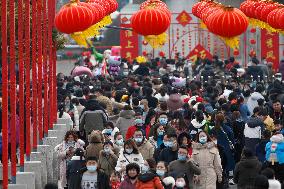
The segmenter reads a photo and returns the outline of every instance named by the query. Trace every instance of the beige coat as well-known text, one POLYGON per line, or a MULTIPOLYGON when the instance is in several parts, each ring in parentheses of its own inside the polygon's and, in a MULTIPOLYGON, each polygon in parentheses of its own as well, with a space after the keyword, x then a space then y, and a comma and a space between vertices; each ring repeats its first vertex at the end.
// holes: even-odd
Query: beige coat
POLYGON ((100 153, 99 159, 99 163, 98 161, 100 168, 104 171, 105 175, 106 173, 109 177, 111 174, 115 169, 115 167, 117 163, 118 158, 112 151, 112 153, 108 155, 107 156, 103 150, 100 153))
POLYGON ((153 158, 154 152, 155 147, 154 149, 154 147, 150 142, 145 139, 145 140, 142 145, 138 146, 138 149, 140 153, 141 153, 144 160, 148 159, 153 158))
POLYGON ((198 176, 198 182, 194 185, 194 189, 216 189, 216 184, 217 178, 220 182, 222 179, 222 168, 220 155, 218 150, 213 142, 210 142, 203 145, 199 143, 193 143, 192 148, 193 146, 193 151, 192 156, 193 160, 198 164, 200 169, 201 169, 201 175, 198 176))
POLYGON ((102 138, 101 134, 95 131, 94 131, 90 134, 89 139, 89 144, 86 148, 85 155, 86 158, 95 156, 95 157, 99 158, 100 151, 103 149, 102 138))

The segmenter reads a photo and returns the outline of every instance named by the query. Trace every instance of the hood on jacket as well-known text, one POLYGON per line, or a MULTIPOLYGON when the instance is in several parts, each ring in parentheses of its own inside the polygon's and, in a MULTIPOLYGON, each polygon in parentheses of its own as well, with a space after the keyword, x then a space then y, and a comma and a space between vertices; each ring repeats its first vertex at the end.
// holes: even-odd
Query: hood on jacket
POLYGON ((122 118, 129 119, 134 118, 135 114, 136 113, 132 110, 122 110, 119 115, 119 117, 124 117, 122 118))
POLYGON ((204 145, 203 145, 200 143, 196 142, 192 142, 192 148, 197 149, 206 148, 210 149, 216 146, 214 143, 215 142, 208 142, 204 145))
POLYGON ((138 180, 145 183, 146 182, 150 181, 151 180, 155 177, 157 176, 153 173, 149 172, 147 173, 141 174, 138 176, 138 180))
POLYGON ((258 92, 253 92, 251 95, 251 100, 256 101, 261 98, 263 98, 263 96, 258 92))
POLYGON ((264 124, 262 120, 256 117, 251 117, 251 118, 247 120, 247 126, 251 128, 254 128, 259 126, 263 126, 263 124, 264 124))
POLYGON ((195 119, 194 118, 191 122, 191 123, 193 126, 194 127, 198 129, 205 125, 206 121, 205 119, 200 123, 195 119))
POLYGON ((278 135, 273 135, 270 139, 270 141, 276 143, 280 143, 284 142, 284 138, 282 134, 276 134, 278 135))
POLYGON ((244 167, 246 168, 250 168, 253 169, 257 167, 259 163, 258 159, 255 157, 252 157, 248 158, 243 158, 240 160, 240 164, 244 167))
POLYGON ((95 131, 91 132, 91 134, 89 136, 89 142, 92 143, 102 143, 102 138, 101 134, 95 131))
POLYGON ((85 106, 86 110, 94 111, 97 110, 104 110, 99 104, 97 100, 92 99, 87 101, 85 106))

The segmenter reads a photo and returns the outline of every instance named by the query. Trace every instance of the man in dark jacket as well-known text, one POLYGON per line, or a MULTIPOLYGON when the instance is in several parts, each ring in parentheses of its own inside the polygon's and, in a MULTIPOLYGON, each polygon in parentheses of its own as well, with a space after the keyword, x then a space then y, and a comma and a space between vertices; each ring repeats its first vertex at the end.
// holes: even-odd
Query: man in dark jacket
POLYGON ((176 135, 166 135, 165 134, 163 143, 165 147, 165 148, 161 150, 158 157, 158 161, 163 161, 167 163, 168 164, 173 161, 177 159, 178 155, 177 137, 176 135))
POLYGON ((253 76, 253 80, 258 80, 258 76, 259 76, 261 81, 263 78, 263 71, 261 67, 257 66, 259 63, 259 62, 256 58, 252 58, 252 65, 248 67, 246 74, 248 79, 250 79, 251 76, 253 76))
POLYGON ((149 70, 149 68, 144 64, 146 63, 141 63, 137 69, 135 70, 133 74, 135 75, 148 76, 150 75, 149 70))
POLYGON ((101 189, 111 189, 108 176, 103 172, 97 169, 98 167, 98 161, 96 157, 89 157, 87 160, 86 168, 82 169, 80 177, 81 183, 80 181, 80 186, 75 189, 88 189, 92 188, 101 189))
POLYGON ((238 162, 235 168, 234 173, 234 182, 237 183, 238 189, 247 189, 252 188, 252 187, 254 184, 254 180, 261 170, 262 165, 253 154, 253 152, 246 148, 244 148, 242 154, 242 158, 240 162, 238 162))

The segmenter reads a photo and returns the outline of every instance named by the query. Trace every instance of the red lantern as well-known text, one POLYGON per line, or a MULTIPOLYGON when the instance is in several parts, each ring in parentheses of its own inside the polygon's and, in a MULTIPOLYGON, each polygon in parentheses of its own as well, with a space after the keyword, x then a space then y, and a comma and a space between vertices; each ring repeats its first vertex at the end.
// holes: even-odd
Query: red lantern
POLYGON ((202 1, 201 3, 197 8, 197 17, 200 18, 201 18, 201 15, 204 9, 207 9, 205 8, 210 7, 215 4, 214 2, 210 1, 202 1))
POLYGON ((195 3, 192 8, 192 14, 197 17, 199 17, 197 15, 197 11, 198 7, 202 4, 202 1, 195 3))
POLYGON ((144 9, 140 10, 134 14, 131 18, 131 24, 134 32, 135 32, 144 36, 153 35, 159 35, 165 32, 168 28, 170 24, 170 20, 167 14, 163 11, 159 9, 150 8, 148 9, 144 9))
POLYGON ((96 10, 96 12, 95 13, 98 21, 102 20, 106 15, 106 12, 103 6, 98 3, 93 2, 89 1, 86 1, 86 3, 92 5, 96 10))
POLYGON ((280 7, 282 8, 279 8, 275 9, 268 14, 267 19, 267 23, 272 27, 276 29, 281 29, 281 22, 278 17, 279 14, 277 13, 283 13, 283 10, 284 8, 280 7))
POLYGON ((147 51, 143 51, 142 54, 143 56, 147 56, 148 52, 147 54, 147 51))
POLYGON ((248 19, 244 13, 238 9, 237 8, 229 7, 224 7, 217 10, 213 13, 207 17, 205 24, 207 25, 208 30, 215 34, 219 35, 223 37, 227 37, 228 38, 237 36, 245 32, 249 24, 248 19))
POLYGON ((63 6, 60 10, 56 15, 55 18, 55 26, 57 30, 63 33, 69 34, 86 30, 88 28, 92 25, 93 19, 93 14, 90 9, 85 6, 82 6, 87 3, 85 3, 77 1, 72 1, 68 4, 63 6))
POLYGON ((144 40, 143 39, 142 43, 144 46, 148 45, 148 42, 144 40))
POLYGON ((252 48, 250 51, 249 56, 251 57, 255 57, 256 55, 256 53, 254 49, 252 48))
POLYGON ((250 42, 252 45, 256 44, 256 40, 255 39, 251 39, 250 42))
POLYGON ((170 18, 171 20, 171 15, 170 11, 169 11, 167 6, 166 3, 165 3, 160 0, 148 0, 144 2, 140 5, 140 10, 147 8, 149 6, 153 6, 162 10, 166 12, 170 18))
POLYGON ((239 50, 238 49, 234 49, 233 54, 234 56, 238 56, 239 54, 239 50))
POLYGON ((278 11, 278 20, 280 28, 280 29, 284 30, 284 8, 282 8, 282 9, 278 11))
POLYGON ((259 19, 262 21, 267 22, 267 20, 268 14, 279 6, 279 4, 275 3, 267 3, 267 4, 261 11, 259 19))
POLYGON ((257 32, 256 31, 256 28, 251 28, 250 32, 253 33, 257 32))
POLYGON ((203 10, 203 11, 200 16, 202 17, 200 18, 204 21, 202 22, 206 22, 207 17, 217 10, 221 8, 222 7, 218 4, 214 4, 204 9, 203 10))
POLYGON ((249 15, 246 15, 252 18, 257 18, 258 13, 257 15, 255 11, 259 6, 263 5, 261 4, 266 4, 262 1, 255 1, 254 4, 253 2, 249 8, 249 15))
POLYGON ((162 51, 160 51, 159 54, 160 57, 165 57, 165 53, 162 51))
POLYGON ((241 2, 240 9, 245 15, 248 15, 249 9, 249 8, 251 5, 251 1, 247 0, 248 1, 244 1, 242 4, 241 2))
POLYGON ((105 9, 106 13, 106 15, 108 15, 115 11, 117 9, 114 9, 116 5, 112 4, 115 2, 111 0, 89 0, 89 2, 94 2, 100 5, 105 9))

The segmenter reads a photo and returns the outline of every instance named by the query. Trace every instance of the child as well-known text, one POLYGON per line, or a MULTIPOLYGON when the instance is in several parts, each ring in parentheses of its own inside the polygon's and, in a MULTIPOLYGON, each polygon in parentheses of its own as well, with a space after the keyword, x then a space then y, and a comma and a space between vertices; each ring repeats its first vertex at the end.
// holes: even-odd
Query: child
POLYGON ((115 171, 111 174, 110 179, 110 181, 111 189, 119 189, 121 181, 121 176, 119 172, 115 171))
POLYGON ((184 175, 179 175, 181 176, 177 176, 174 189, 187 189, 186 183, 184 177, 184 175))

